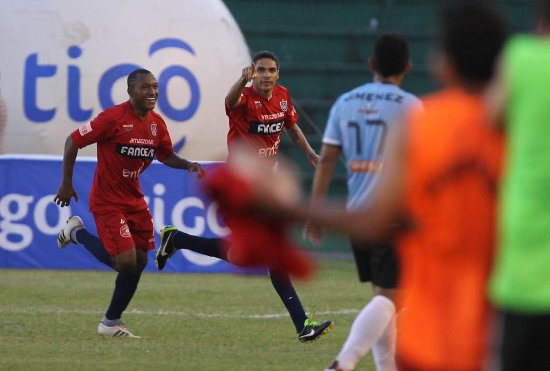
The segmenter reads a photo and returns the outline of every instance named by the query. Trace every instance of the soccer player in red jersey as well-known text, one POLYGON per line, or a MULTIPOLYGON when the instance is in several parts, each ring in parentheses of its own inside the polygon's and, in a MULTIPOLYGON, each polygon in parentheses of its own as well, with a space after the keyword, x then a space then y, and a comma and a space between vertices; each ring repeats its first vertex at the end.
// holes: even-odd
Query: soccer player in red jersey
POLYGON ((296 145, 305 152, 311 165, 316 167, 319 157, 308 143, 297 123, 298 116, 286 88, 276 84, 279 77, 279 66, 277 57, 272 53, 265 51, 255 55, 250 66, 243 68, 241 78, 233 85, 226 98, 226 113, 229 118, 229 131, 227 139, 229 153, 228 162, 232 160, 233 146, 237 143, 243 143, 261 158, 265 158, 269 163, 274 164, 283 129, 296 145), (250 80, 254 81, 251 86, 245 87, 250 80))
MULTIPOLYGON (((279 76, 279 63, 277 58, 272 52, 264 51, 254 55, 251 65, 243 69, 240 77, 227 94, 225 102, 226 113, 229 118, 229 131, 227 139, 229 155, 227 162, 238 161, 236 153, 244 147, 248 151, 250 156, 256 156, 266 161, 266 166, 272 169, 279 146, 281 134, 284 130, 296 145, 303 150, 312 166, 316 167, 319 157, 311 147, 297 124, 298 117, 287 89, 277 84, 279 76), (252 86, 245 86, 252 80, 252 86)), ((272 283, 288 311, 295 326, 300 342, 307 342, 316 340, 328 332, 333 326, 333 321, 315 322, 307 316, 287 273, 279 269, 270 268, 269 272, 272 283)), ((177 230, 171 226, 167 226, 161 231, 162 242, 157 254, 157 268, 163 269, 168 259, 179 249, 187 249, 238 264, 231 259, 232 249, 231 243, 221 239, 196 237, 177 230)), ((254 233, 261 233, 253 230, 246 231, 250 236, 236 236, 246 230, 239 219, 232 215, 224 215, 226 223, 234 234, 234 240, 254 240, 254 233)), ((251 246, 238 246, 239 251, 254 249, 258 247, 251 246)), ((277 246, 259 246, 268 249, 277 248, 277 246)), ((235 257, 237 246, 233 246, 233 252, 235 257)))
POLYGON ((153 111, 159 94, 157 80, 148 70, 139 69, 132 72, 127 79, 129 101, 108 109, 101 113, 93 120, 71 133, 66 139, 63 162, 63 178, 54 200, 60 207, 69 206, 72 197, 78 202, 78 196, 72 184, 73 169, 79 149, 96 142, 98 160, 90 196, 90 210, 93 214, 99 238, 89 233, 78 216, 72 216, 58 236, 58 244, 62 249, 70 243, 80 243, 100 261, 118 272, 111 303, 104 317, 99 324, 98 331, 102 335, 137 337, 128 331, 121 319, 122 313, 127 307, 136 290, 141 274, 147 263, 147 251, 154 248, 154 236, 153 221, 139 184, 139 175, 148 167, 155 157, 169 167, 188 170, 190 175, 196 172, 200 180, 206 173, 200 164, 183 159, 174 153, 167 127, 162 117, 153 111))

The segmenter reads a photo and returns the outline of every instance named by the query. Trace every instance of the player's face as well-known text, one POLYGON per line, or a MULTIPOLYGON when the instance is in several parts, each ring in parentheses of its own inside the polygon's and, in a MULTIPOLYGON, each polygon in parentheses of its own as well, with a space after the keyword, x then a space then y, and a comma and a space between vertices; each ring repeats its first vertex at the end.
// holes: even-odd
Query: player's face
POLYGON ((143 111, 153 110, 156 104, 159 94, 158 87, 158 83, 155 77, 151 74, 138 74, 135 82, 128 90, 134 108, 143 111))
POLYGON ((263 58, 258 60, 255 64, 256 68, 256 76, 253 81, 253 85, 255 90, 259 92, 266 93, 270 93, 273 89, 279 77, 279 72, 277 64, 274 60, 267 58, 263 58))

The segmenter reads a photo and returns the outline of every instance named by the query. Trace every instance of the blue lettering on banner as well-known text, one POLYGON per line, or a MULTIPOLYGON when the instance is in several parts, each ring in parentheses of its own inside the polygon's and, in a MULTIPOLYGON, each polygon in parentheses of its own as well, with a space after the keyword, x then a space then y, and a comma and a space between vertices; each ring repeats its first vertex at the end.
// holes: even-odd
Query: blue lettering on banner
MULTIPOLYGON (((161 112, 168 118, 178 122, 183 122, 192 118, 198 109, 201 97, 199 84, 194 74, 184 66, 172 65, 160 72, 158 76, 159 84, 159 92, 158 105, 161 112), (181 109, 176 109, 170 104, 167 87, 171 79, 176 77, 183 78, 188 85, 191 93, 188 105, 181 109)), ((47 109, 38 107, 37 88, 40 79, 55 77, 59 66, 53 65, 39 64, 38 53, 32 53, 26 58, 24 71, 23 102, 25 116, 31 121, 37 123, 43 123, 53 120, 57 111, 57 107, 47 109)), ((93 114, 93 109, 84 109, 81 105, 81 73, 79 67, 71 63, 67 68, 67 111, 70 118, 77 122, 89 121, 93 114)), ((98 97, 100 106, 104 110, 115 105, 112 96, 112 88, 119 79, 126 78, 128 74, 134 70, 142 67, 132 63, 124 63, 110 67, 102 74, 98 83, 98 97)), ((166 48, 178 48, 195 56, 195 52, 191 46, 182 40, 171 38, 165 38, 153 42, 149 49, 149 57, 166 48)), ((73 45, 67 51, 69 58, 75 60, 81 57, 83 51, 79 46, 73 45)))
MULTIPOLYGON (((89 269, 110 269, 98 262, 81 246, 70 245, 67 249, 58 249, 56 240, 58 232, 63 228, 69 216, 79 214, 90 232, 96 234, 95 225, 92 215, 88 210, 88 196, 96 165, 95 161, 77 161, 74 171, 73 184, 79 195, 79 203, 72 201, 70 207, 60 208, 53 201, 60 179, 62 160, 53 157, 13 156, 0 156, 0 173, 8 175, 0 179, 0 268, 89 269)), ((217 204, 205 197, 196 178, 188 176, 187 172, 174 170, 154 161, 148 169, 139 179, 154 222, 156 247, 160 244, 159 230, 165 225, 170 224, 190 234, 207 237, 226 237, 229 232, 217 210, 217 204)), ((185 250, 181 250, 168 261, 165 272, 265 273, 265 269, 243 269, 217 259, 206 257, 185 250)), ((149 257, 148 271, 156 271, 154 264, 154 249, 149 257)), ((207 171, 210 164, 203 164, 207 171)))
POLYGON ((55 75, 58 67, 54 65, 38 65, 38 53, 33 53, 27 57, 25 64, 24 89, 24 111, 27 118, 32 121, 39 123, 49 121, 53 118, 56 112, 56 108, 48 109, 39 109, 37 101, 37 80, 41 77, 50 77, 55 75))

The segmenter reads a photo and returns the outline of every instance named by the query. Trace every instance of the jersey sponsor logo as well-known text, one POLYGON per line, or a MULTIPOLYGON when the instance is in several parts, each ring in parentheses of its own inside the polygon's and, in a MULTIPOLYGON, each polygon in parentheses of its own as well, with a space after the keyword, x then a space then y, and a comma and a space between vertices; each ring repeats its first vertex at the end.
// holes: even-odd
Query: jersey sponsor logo
POLYGON ((273 122, 263 122, 251 121, 250 123, 248 132, 252 134, 261 135, 271 135, 280 134, 283 128, 284 120, 273 122))
POLYGON ((125 238, 127 238, 131 237, 131 234, 129 228, 127 224, 124 224, 120 229, 120 235, 125 238))
POLYGON ((275 157, 277 153, 278 148, 280 143, 280 140, 277 140, 272 147, 262 148, 260 148, 258 153, 259 157, 275 157))
POLYGON ((151 126, 151 131, 153 136, 156 136, 157 134, 157 124, 152 123, 151 126))
POLYGON ((261 119, 264 120, 269 121, 267 120, 272 120, 286 117, 284 112, 278 112, 278 113, 267 115, 261 115, 261 119))
POLYGON ((383 165, 382 161, 370 160, 354 160, 350 162, 350 168, 351 172, 357 173, 370 172, 374 173, 378 173, 382 171, 383 165))
POLYGON ((147 159, 153 159, 155 154, 156 147, 150 146, 135 145, 131 145, 117 144, 115 152, 126 157, 132 158, 147 159))
POLYGON ((135 138, 131 138, 130 140, 130 144, 136 144, 149 145, 153 145, 154 143, 153 139, 135 138))
POLYGON ((367 108, 365 109, 358 109, 357 112, 359 114, 365 114, 369 115, 373 114, 377 114, 380 112, 376 109, 367 108))
POLYGON ((280 106, 283 111, 286 112, 288 108, 288 105, 286 100, 284 100, 280 102, 280 106))
POLYGON ((88 123, 79 127, 79 132, 81 136, 83 136, 91 132, 92 132, 92 127, 90 122, 88 122, 88 123))

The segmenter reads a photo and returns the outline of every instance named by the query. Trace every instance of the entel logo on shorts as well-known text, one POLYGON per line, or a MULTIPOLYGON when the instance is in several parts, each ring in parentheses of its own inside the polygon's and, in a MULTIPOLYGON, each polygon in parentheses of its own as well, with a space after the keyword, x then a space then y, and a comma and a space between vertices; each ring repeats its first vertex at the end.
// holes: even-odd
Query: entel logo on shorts
POLYGON ((129 228, 127 224, 124 224, 120 229, 120 235, 123 237, 127 238, 131 237, 131 234, 129 228))

